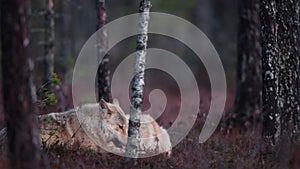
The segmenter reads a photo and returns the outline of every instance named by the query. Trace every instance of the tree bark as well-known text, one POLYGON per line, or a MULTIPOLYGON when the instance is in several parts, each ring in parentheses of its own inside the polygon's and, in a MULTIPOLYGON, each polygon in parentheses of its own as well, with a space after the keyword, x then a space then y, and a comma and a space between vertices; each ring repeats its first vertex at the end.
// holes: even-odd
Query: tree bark
MULTIPOLYGON (((103 30, 98 31, 99 35, 98 53, 99 61, 99 67, 97 73, 97 80, 98 96, 98 100, 99 102, 102 98, 103 99, 109 102, 110 98, 109 96, 110 90, 110 73, 108 69, 109 55, 107 54, 108 50, 108 43, 107 32, 105 29, 101 29, 103 30), (100 58, 103 57, 101 61, 100 58)), ((97 30, 101 28, 105 25, 106 21, 107 15, 106 15, 105 0, 96 0, 97 8, 97 19, 98 21, 97 26, 97 30)))
POLYGON ((277 72, 278 74, 277 66, 278 52, 277 37, 278 31, 276 25, 276 5, 275 0, 262 0, 261 3, 260 13, 261 19, 262 46, 262 58, 263 80, 263 110, 264 118, 263 127, 264 125, 263 134, 269 139, 273 142, 276 134, 277 128, 278 123, 276 123, 277 117, 275 116, 277 111, 277 101, 276 97, 278 93, 278 88, 276 84, 278 84, 278 77, 277 72))
POLYGON ((239 125, 244 127, 248 124, 255 124, 261 120, 262 102, 261 96, 262 90, 261 59, 260 29, 259 9, 260 1, 258 0, 244 0, 239 2, 239 21, 238 44, 238 52, 237 75, 237 87, 235 105, 235 123, 239 125))
MULTIPOLYGON (((54 50, 55 30, 55 20, 54 8, 54 4, 53 0, 45 0, 47 1, 46 5, 45 18, 45 50, 45 58, 44 62, 45 66, 45 72, 44 79, 45 77, 45 82, 49 82, 51 81, 50 79, 51 75, 54 71, 54 50)), ((51 91, 51 85, 47 85, 49 91, 51 91)))
POLYGON ((32 111, 33 107, 31 103, 30 78, 29 58, 27 54, 27 50, 29 43, 29 35, 27 15, 27 0, 1 0, 1 31, 2 51, 3 99, 4 104, 5 118, 7 126, 9 158, 11 163, 11 168, 30 169, 37 168, 39 160, 39 145, 38 132, 32 111))
POLYGON ((299 90, 299 86, 300 50, 300 33, 299 28, 300 19, 299 12, 300 4, 299 0, 279 0, 277 3, 277 9, 278 39, 279 54, 278 63, 278 69, 279 67, 278 78, 279 81, 278 86, 278 111, 281 115, 280 119, 281 127, 281 135, 284 137, 293 137, 299 135, 299 122, 300 112, 299 101, 300 95, 299 90))
POLYGON ((146 54, 148 35, 148 27, 150 16, 150 12, 151 4, 150 0, 142 0, 139 7, 139 22, 137 42, 136 61, 135 66, 134 77, 132 87, 132 91, 130 111, 130 115, 128 133, 128 139, 126 147, 126 156, 133 158, 138 158, 139 147, 141 139, 140 133, 139 132, 140 124, 141 108, 143 100, 143 91, 145 83, 144 80, 144 75, 146 58, 146 54))
POLYGON ((299 24, 300 20, 299 13, 299 1, 287 0, 289 1, 262 0, 261 16, 262 24, 262 35, 263 57, 263 92, 264 130, 263 134, 273 143, 278 143, 283 138, 294 139, 295 137, 299 137, 299 100, 300 96, 299 89, 299 63, 300 59, 299 50, 300 45, 299 34, 299 24))

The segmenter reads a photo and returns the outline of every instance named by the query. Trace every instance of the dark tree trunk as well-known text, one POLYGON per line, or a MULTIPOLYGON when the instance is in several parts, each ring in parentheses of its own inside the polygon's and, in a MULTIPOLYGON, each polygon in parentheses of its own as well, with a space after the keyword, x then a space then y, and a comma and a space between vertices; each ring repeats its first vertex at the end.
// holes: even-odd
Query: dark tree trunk
MULTIPOLYGON (((106 30, 102 29, 102 30, 97 32, 99 33, 98 56, 99 58, 103 57, 102 61, 99 59, 100 64, 97 73, 97 78, 98 98, 98 102, 102 99, 109 101, 110 99, 109 95, 110 91, 110 73, 108 69, 109 55, 107 54, 108 50, 108 45, 107 34, 106 30)), ((106 17, 105 0, 96 0, 97 8, 97 19, 98 21, 97 26, 97 30, 101 28, 105 25, 106 21, 106 17)))
POLYGON ((277 105, 277 100, 276 98, 278 93, 278 89, 277 85, 278 81, 278 77, 277 72, 278 74, 277 66, 278 52, 277 37, 278 31, 276 25, 276 9, 275 0, 261 0, 261 7, 260 13, 261 19, 262 53, 262 58, 263 80, 263 91, 262 95, 263 101, 263 114, 264 118, 263 127, 263 134, 268 137, 273 143, 276 132, 277 125, 276 121, 277 105))
POLYGON ((291 137, 297 136, 299 133, 299 120, 300 115, 299 104, 300 95, 299 90, 299 73, 300 63, 299 65, 300 57, 299 52, 300 48, 299 29, 300 19, 299 12, 300 4, 300 0, 278 0, 277 3, 277 13, 278 35, 278 45, 279 49, 278 66, 279 69, 278 74, 278 111, 281 115, 280 120, 281 135, 291 137))
POLYGON ((299 100, 300 96, 299 89, 299 71, 300 63, 299 47, 300 42, 299 37, 299 23, 300 19, 299 14, 299 1, 288 0, 286 1, 282 0, 278 1, 262 0, 261 16, 262 20, 263 58, 263 90, 264 120, 264 135, 273 143, 278 143, 283 138, 295 139, 294 138, 299 136, 299 100))
POLYGON ((249 124, 255 124, 261 120, 262 102, 261 96, 262 90, 261 59, 260 29, 259 10, 260 0, 243 0, 239 2, 239 17, 238 48, 237 78, 237 88, 235 104, 235 116, 236 124, 243 127, 249 124))
POLYGON ((7 126, 9 149, 9 156, 11 163, 11 168, 30 169, 37 168, 39 157, 39 143, 38 132, 32 110, 30 87, 30 77, 29 58, 27 54, 27 49, 29 42, 28 31, 27 8, 27 0, 1 0, 1 34, 2 48, 2 54, 3 94, 5 114, 5 118, 7 126))
MULTIPOLYGON (((54 4, 53 0, 46 0, 45 22, 45 44, 44 48, 45 52, 45 59, 44 63, 45 65, 45 76, 44 74, 45 82, 46 82, 50 81, 50 77, 51 75, 54 71, 54 50, 55 30, 55 23, 54 16, 55 18, 54 9, 54 4)), ((50 92, 51 90, 51 85, 47 85, 47 86, 50 92)))

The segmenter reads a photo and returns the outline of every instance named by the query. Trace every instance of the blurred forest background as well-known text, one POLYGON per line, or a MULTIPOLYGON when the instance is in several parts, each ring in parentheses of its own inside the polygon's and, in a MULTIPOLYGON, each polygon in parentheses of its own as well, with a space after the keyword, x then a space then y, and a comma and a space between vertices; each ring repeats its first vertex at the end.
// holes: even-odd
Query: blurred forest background
MULTIPOLYGON (((299 168, 300 155, 300 147, 298 143, 300 130, 299 99, 299 43, 299 2, 290 1, 285 5, 285 1, 265 0, 245 0, 241 1, 235 0, 151 0, 151 12, 163 12, 179 16, 191 22, 201 29, 211 41, 219 54, 225 70, 227 81, 227 101, 222 121, 214 135, 204 144, 198 144, 198 137, 205 120, 206 115, 210 107, 210 84, 206 70, 202 63, 195 54, 185 45, 171 38, 153 34, 149 35, 148 48, 160 48, 173 52, 189 65, 197 80, 201 96, 199 117, 189 135, 179 144, 174 148, 172 158, 165 160, 159 156, 140 160, 138 168, 272 168, 299 168), (278 3, 277 9, 274 4, 278 3)), ((72 95, 72 75, 75 62, 83 45, 102 23, 99 23, 97 1, 93 0, 28 0, 26 8, 28 13, 29 39, 28 55, 31 60, 32 78, 30 78, 32 99, 35 104, 34 109, 36 114, 46 114, 52 112, 62 112, 73 108, 72 95), (54 56, 53 67, 44 61, 47 55, 54 56), (50 87, 47 93, 48 81, 56 85, 50 87)), ((124 167, 120 162, 120 158, 111 154, 102 154, 84 150, 78 150, 76 146, 71 149, 66 149, 62 146, 56 146, 42 151, 42 161, 40 165, 45 168, 92 168, 113 168, 124 167)), ((146 71, 145 96, 153 89, 160 88, 165 92, 168 99, 168 103, 165 112, 156 121, 167 129, 175 119, 179 108, 180 95, 178 87, 170 76, 156 70, 146 71)), ((126 15, 138 12, 139 0, 107 0, 105 3, 106 23, 126 15)), ((136 35, 122 41, 109 51, 109 60, 107 66, 111 76, 123 59, 135 51, 136 47, 136 35)), ((4 116, 4 100, 0 95, 0 129, 7 127, 4 116)), ((148 96, 144 99, 143 109, 147 109, 149 105, 148 96)), ((5 72, 0 72, 0 85, 4 84, 2 74, 5 72)), ((0 162, 4 165, 7 160, 0 155, 0 162)), ((1 7, 1 15, 5 14, 4 7, 1 7)), ((124 97, 128 97, 129 90, 124 93, 124 97)), ((7 42, 1 41, 1 47, 7 42)), ((5 23, 2 15, 1 24, 5 23)), ((125 112, 129 112, 128 108, 124 108, 125 112)), ((0 93, 4 92, 1 86, 0 93)), ((7 69, 1 68, 0 71, 7 69)))
MULTIPOLYGON (((65 110, 72 107, 71 83, 73 67, 77 57, 84 44, 93 33, 95 33, 97 25, 97 13, 96 6, 94 1, 67 0, 57 1, 54 0, 53 10, 55 13, 54 19, 55 23, 55 38, 53 43, 54 47, 50 52, 54 54, 54 71, 58 76, 62 83, 59 95, 63 95, 57 99, 63 99, 54 106, 49 106, 39 111, 42 113, 65 110)), ((225 69, 228 84, 229 95, 234 95, 237 52, 237 25, 238 19, 237 2, 233 0, 226 2, 216 0, 209 2, 192 0, 187 3, 179 0, 175 0, 171 2, 155 0, 151 2, 153 6, 151 9, 154 12, 163 12, 173 14, 188 20, 199 27, 209 38, 215 47, 219 54, 225 69)), ((45 83, 44 77, 46 69, 44 62, 46 49, 45 38, 45 17, 43 9, 47 6, 47 1, 37 1, 31 0, 29 7, 29 15, 30 39, 29 54, 34 62, 33 77, 34 84, 38 88, 45 83)), ((183 44, 170 38, 159 35, 151 35, 149 42, 149 47, 156 47, 168 50, 176 54, 186 61, 196 75, 200 88, 203 88, 201 95, 210 94, 210 85, 205 68, 192 51, 183 44)), ((139 0, 118 1, 106 1, 107 21, 108 22, 128 14, 136 13, 139 4, 139 0)), ((135 51, 136 39, 134 36, 123 41, 108 52, 111 54, 109 65, 112 74, 117 65, 126 57, 130 54, 135 51)), ((157 79, 149 79, 146 91, 150 91, 153 87, 161 89, 163 85, 158 86, 158 81, 162 78, 156 75, 157 79)), ((0 113, 0 127, 3 127, 4 121, 3 113, 0 113)), ((228 108, 232 107, 232 100, 229 96, 228 108)), ((170 88, 173 83, 169 82, 165 87, 170 88)), ((148 77, 154 78, 150 70, 148 77)), ((210 105, 206 105, 207 110, 210 105)))

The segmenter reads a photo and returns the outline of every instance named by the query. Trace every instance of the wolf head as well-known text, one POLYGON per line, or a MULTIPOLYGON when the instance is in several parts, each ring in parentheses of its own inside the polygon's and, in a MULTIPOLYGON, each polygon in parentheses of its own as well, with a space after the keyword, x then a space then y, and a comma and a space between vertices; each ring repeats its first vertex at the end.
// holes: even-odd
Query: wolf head
MULTIPOLYGON (((170 157, 172 147, 169 136, 167 132, 163 127, 159 126, 155 120, 149 115, 142 115, 141 118, 140 134, 141 138, 140 149, 145 152, 152 152, 150 151, 165 153, 166 157, 170 157)), ((126 115, 120 106, 118 100, 114 99, 113 103, 109 103, 102 99, 100 103, 104 108, 102 110, 100 106, 101 119, 105 121, 106 125, 104 126, 109 126, 115 133, 109 136, 110 140, 115 146, 120 147, 123 152, 127 142, 128 121, 129 115, 126 115)))
POLYGON ((101 115, 104 120, 106 120, 107 123, 112 125, 114 130, 115 130, 119 133, 125 136, 127 135, 127 119, 125 114, 121 108, 117 99, 115 99, 113 100, 113 104, 107 102, 103 99, 101 99, 100 103, 100 107, 101 105, 105 108, 101 110, 101 115))

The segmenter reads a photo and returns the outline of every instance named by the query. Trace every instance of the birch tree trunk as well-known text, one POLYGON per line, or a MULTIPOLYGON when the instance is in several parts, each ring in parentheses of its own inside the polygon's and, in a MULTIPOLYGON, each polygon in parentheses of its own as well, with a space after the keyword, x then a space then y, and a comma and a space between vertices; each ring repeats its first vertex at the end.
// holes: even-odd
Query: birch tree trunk
POLYGON ((39 157, 39 137, 35 119, 32 112, 33 108, 31 100, 30 81, 31 72, 29 66, 29 59, 27 52, 29 41, 28 19, 27 14, 27 5, 28 1, 24 0, 1 0, 1 34, 2 48, 3 97, 5 117, 7 126, 8 148, 11 168, 22 169, 30 169, 38 167, 39 157))
POLYGON ((237 75, 237 88, 235 104, 235 111, 236 121, 233 123, 237 123, 240 126, 245 127, 248 123, 253 124, 257 122, 261 121, 262 102, 261 95, 262 91, 261 58, 260 30, 259 10, 260 0, 243 0, 238 2, 239 4, 239 20, 238 45, 238 52, 237 75))
POLYGON ((295 139, 295 137, 299 137, 299 121, 300 117, 299 102, 300 95, 299 90, 299 66, 300 56, 299 52, 300 48, 299 31, 299 24, 300 20, 299 11, 299 1, 287 0, 289 1, 262 0, 261 17, 262 21, 263 59, 263 101, 265 117, 264 118, 264 135, 273 143, 278 143, 282 138, 295 139))
POLYGON ((135 73, 132 88, 131 104, 130 111, 130 115, 128 133, 128 139, 126 147, 126 156, 133 158, 138 158, 139 147, 141 138, 139 131, 140 125, 141 108, 143 100, 143 91, 145 82, 144 81, 144 74, 145 68, 146 54, 148 35, 148 27, 150 16, 150 12, 151 4, 150 0, 143 0, 140 2, 139 11, 140 15, 139 16, 139 22, 136 53, 135 73))
MULTIPOLYGON (((109 55, 107 54, 108 50, 108 44, 107 31, 104 29, 100 31, 98 31, 99 35, 98 53, 99 63, 99 67, 97 73, 97 78, 98 98, 98 102, 102 99, 109 101, 110 97, 109 98, 110 88, 110 73, 108 69, 109 55), (101 61, 100 58, 103 57, 101 61)), ((105 0, 96 0, 97 10, 97 18, 98 22, 97 25, 97 30, 101 28, 105 25, 106 21, 107 15, 106 15, 105 0)))

